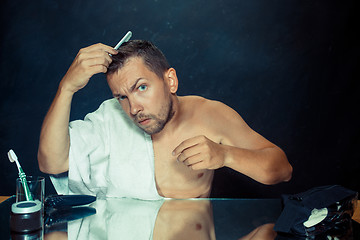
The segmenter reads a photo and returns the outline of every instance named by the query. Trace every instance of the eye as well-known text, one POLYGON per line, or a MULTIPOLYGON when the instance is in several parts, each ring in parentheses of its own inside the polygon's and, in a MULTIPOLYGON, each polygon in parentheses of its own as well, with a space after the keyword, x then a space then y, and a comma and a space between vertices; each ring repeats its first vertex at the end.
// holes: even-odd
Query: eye
POLYGON ((141 91, 145 91, 147 88, 147 87, 144 83, 143 85, 141 85, 137 88, 141 91))
POLYGON ((118 96, 115 98, 119 101, 122 101, 126 99, 128 97, 124 96, 118 96))

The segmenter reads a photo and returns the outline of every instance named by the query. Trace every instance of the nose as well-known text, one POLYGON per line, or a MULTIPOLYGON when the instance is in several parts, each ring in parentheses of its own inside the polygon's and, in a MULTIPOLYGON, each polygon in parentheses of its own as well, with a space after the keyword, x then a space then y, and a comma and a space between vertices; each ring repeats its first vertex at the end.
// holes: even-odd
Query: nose
POLYGON ((136 115, 141 111, 143 110, 143 108, 141 104, 136 101, 132 99, 133 100, 129 100, 130 107, 130 111, 131 115, 135 116, 136 115))

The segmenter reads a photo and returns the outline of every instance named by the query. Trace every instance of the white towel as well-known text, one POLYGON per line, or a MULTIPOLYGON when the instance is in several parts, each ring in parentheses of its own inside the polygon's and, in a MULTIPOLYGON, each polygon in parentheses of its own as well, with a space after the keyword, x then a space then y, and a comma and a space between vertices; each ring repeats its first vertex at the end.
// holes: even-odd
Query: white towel
POLYGON ((163 203, 163 200, 151 201, 146 201, 124 198, 120 199, 108 198, 105 200, 98 200, 92 205, 96 210, 96 214, 91 216, 68 223, 68 239, 86 240, 97 239, 95 240, 130 239, 138 240, 147 239, 152 239, 154 227, 158 212, 163 203))
POLYGON ((161 199, 156 188, 154 169, 154 157, 151 136, 144 132, 133 123, 123 111, 120 105, 116 99, 111 99, 102 103, 100 107, 94 112, 87 115, 83 121, 79 120, 71 122, 69 127, 70 139, 69 166, 68 178, 65 176, 52 176, 51 179, 58 194, 83 194, 94 195, 100 197, 124 197, 151 200, 161 199))

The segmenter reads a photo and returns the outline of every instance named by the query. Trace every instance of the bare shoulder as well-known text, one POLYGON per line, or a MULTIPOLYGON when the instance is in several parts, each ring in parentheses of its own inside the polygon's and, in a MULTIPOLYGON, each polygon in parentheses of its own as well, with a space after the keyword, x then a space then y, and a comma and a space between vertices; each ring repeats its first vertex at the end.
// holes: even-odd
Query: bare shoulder
POLYGON ((213 117, 221 119, 223 118, 227 118, 231 119, 236 118, 237 120, 242 117, 233 109, 225 104, 219 101, 207 99, 203 97, 197 96, 184 96, 186 97, 181 97, 183 102, 186 107, 187 111, 191 111, 192 113, 196 115, 200 115, 202 117, 213 117))
POLYGON ((216 101, 196 96, 188 96, 186 97, 182 97, 180 101, 182 102, 186 109, 186 120, 192 119, 190 121, 205 133, 209 133, 216 137, 216 139, 221 139, 217 141, 223 144, 251 149, 259 149, 265 146, 273 145, 259 134, 252 130, 239 114, 233 109, 220 101, 216 101))
POLYGON ((229 127, 234 126, 248 128, 247 124, 246 124, 242 118, 235 110, 223 103, 219 101, 207 99, 199 96, 187 96, 181 98, 185 106, 186 110, 192 117, 206 126, 208 126, 214 129, 225 129, 222 127, 227 126, 229 127))

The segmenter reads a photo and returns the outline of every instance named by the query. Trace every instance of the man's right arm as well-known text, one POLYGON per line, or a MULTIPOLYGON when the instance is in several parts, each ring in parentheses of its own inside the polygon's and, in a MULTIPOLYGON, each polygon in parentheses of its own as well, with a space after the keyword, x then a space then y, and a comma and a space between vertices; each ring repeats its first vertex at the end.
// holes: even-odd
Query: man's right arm
POLYGON ((118 52, 111 47, 101 44, 97 44, 81 49, 74 60, 66 74, 60 82, 58 90, 49 110, 44 120, 41 131, 38 153, 38 160, 40 171, 51 174, 57 174, 68 171, 69 167, 69 158, 70 138, 68 128, 69 124, 71 104, 73 96, 76 92, 86 86, 92 76, 97 73, 106 72, 108 67, 112 60, 109 54, 115 55, 118 52))

